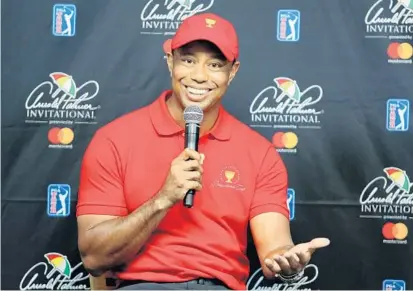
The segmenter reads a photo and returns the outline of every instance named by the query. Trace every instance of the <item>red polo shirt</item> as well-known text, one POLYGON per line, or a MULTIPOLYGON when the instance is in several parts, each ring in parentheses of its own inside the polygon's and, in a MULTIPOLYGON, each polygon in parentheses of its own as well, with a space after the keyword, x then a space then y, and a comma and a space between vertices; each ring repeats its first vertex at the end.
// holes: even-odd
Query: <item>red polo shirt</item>
MULTIPOLYGON (((245 290, 245 283, 249 275, 249 263, 246 255, 247 241, 247 226, 250 219, 264 212, 278 212, 288 217, 289 214, 286 201, 287 175, 286 169, 279 155, 269 141, 233 117, 221 107, 218 120, 209 134, 200 138, 199 151, 205 154, 203 182, 203 190, 196 193, 193 208, 187 209, 180 202, 171 208, 137 257, 118 277, 122 279, 134 279, 163 282, 177 282, 190 280, 201 277, 218 279, 224 282, 232 289, 245 290)), ((125 115, 111 122, 97 131, 85 153, 82 165, 77 210, 77 215, 93 214, 126 216, 161 190, 172 160, 181 153, 184 147, 183 129, 178 126, 169 113, 165 101, 167 94, 171 92, 165 90, 157 100, 150 105, 125 115)))

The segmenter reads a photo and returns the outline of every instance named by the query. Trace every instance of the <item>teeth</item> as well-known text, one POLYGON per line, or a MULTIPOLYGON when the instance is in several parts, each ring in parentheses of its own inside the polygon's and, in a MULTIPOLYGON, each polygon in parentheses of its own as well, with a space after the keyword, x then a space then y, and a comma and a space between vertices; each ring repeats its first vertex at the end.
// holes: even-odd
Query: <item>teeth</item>
POLYGON ((199 89, 188 87, 187 88, 187 89, 190 94, 199 95, 203 95, 207 93, 208 93, 209 90, 207 89, 199 89))

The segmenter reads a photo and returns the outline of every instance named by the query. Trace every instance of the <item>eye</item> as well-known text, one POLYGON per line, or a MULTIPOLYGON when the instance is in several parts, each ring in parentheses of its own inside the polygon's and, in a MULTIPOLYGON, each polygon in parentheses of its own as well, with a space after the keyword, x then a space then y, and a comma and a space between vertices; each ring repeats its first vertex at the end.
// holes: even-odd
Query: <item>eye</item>
POLYGON ((218 63, 211 63, 210 65, 213 69, 217 69, 222 67, 222 64, 218 63))
POLYGON ((183 62, 188 64, 192 64, 193 62, 191 59, 187 58, 183 58, 182 60, 183 62))

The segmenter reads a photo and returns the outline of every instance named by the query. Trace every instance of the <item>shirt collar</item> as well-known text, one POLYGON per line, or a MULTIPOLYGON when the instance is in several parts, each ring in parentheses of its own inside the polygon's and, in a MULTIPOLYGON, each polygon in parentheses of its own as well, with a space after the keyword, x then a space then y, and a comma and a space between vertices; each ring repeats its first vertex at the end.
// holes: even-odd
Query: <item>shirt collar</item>
MULTIPOLYGON (((167 107, 166 102, 166 97, 170 95, 173 92, 170 90, 166 90, 162 92, 158 99, 150 105, 149 110, 151 120, 154 127, 157 133, 162 136, 170 136, 185 132, 184 129, 178 125, 171 115, 167 107)), ((232 119, 229 113, 221 105, 219 111, 218 119, 213 127, 209 132, 215 139, 220 140, 229 140, 231 136, 232 119)))

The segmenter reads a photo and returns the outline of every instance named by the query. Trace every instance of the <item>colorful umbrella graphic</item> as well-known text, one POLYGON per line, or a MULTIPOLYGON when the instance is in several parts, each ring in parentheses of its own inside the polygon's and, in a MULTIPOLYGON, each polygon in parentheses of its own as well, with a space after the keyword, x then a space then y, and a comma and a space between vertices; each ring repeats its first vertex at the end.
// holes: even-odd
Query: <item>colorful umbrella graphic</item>
POLYGON ((71 273, 71 266, 66 256, 64 256, 58 253, 48 253, 44 255, 48 262, 63 275, 67 277, 70 277, 71 273))
POLYGON ((398 0, 398 2, 400 2, 404 7, 408 9, 413 10, 413 0, 398 0))
POLYGON ((295 81, 289 78, 279 77, 281 78, 275 78, 274 80, 279 88, 290 98, 295 101, 299 102, 301 97, 301 93, 299 88, 295 81))
POLYGON ((188 9, 192 9, 191 8, 193 1, 194 0, 177 0, 178 3, 184 7, 188 9))
POLYGON ((412 185, 410 182, 408 177, 404 171, 398 168, 394 167, 388 167, 390 168, 385 168, 384 171, 390 180, 397 185, 403 190, 409 193, 410 189, 412 185))
POLYGON ((50 74, 50 76, 55 84, 59 87, 59 89, 69 95, 74 96, 76 95, 76 89, 77 91, 76 85, 72 77, 64 73, 56 72, 58 73, 54 73, 50 74))

